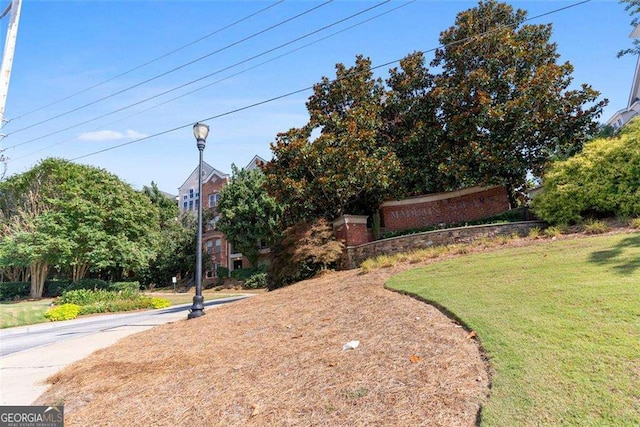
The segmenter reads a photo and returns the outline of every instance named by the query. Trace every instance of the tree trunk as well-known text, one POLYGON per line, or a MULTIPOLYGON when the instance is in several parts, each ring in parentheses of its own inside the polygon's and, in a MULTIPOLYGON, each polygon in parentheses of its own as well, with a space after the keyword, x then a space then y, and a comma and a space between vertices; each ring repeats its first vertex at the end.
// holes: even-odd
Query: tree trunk
POLYGON ((72 273, 73 277, 72 278, 73 282, 76 282, 84 278, 88 269, 88 265, 85 263, 74 264, 72 273))
POLYGON ((31 266, 31 288, 30 295, 32 299, 41 298, 43 293, 44 287, 44 283, 47 277, 50 267, 47 263, 39 261, 34 261, 31 266))
POLYGON ((29 267, 17 267, 6 267, 2 269, 2 274, 6 277, 8 281, 13 282, 28 281, 30 276, 29 271, 29 267))
POLYGON ((505 186, 507 193, 510 205, 510 208, 513 209, 517 208, 518 204, 517 199, 515 192, 514 187, 511 183, 507 183, 505 186))

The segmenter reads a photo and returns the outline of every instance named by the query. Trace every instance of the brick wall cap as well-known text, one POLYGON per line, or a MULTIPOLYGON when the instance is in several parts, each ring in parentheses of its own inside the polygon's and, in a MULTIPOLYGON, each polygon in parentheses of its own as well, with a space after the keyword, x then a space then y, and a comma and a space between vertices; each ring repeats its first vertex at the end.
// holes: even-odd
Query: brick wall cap
POLYGON ((381 204, 381 207, 387 207, 411 205, 449 199, 491 190, 504 187, 500 186, 495 186, 493 187, 472 187, 451 192, 435 193, 413 197, 401 200, 394 200, 386 201, 381 204))
POLYGON ((367 224, 368 216, 360 215, 342 215, 333 221, 333 227, 337 227, 344 224, 367 224))

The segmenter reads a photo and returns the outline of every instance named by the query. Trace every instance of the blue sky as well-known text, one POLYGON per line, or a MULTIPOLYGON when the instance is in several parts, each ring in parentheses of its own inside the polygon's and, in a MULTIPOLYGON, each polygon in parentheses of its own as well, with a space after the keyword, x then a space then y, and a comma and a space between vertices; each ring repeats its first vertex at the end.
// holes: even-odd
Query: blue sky
MULTIPOLYGON (((44 158, 53 156, 71 159, 228 112, 313 85, 324 76, 333 77, 335 63, 352 64, 357 53, 370 57, 374 66, 399 59, 416 50, 426 51, 437 47, 439 33, 453 24, 457 13, 478 4, 470 1, 391 1, 351 19, 269 53, 263 53, 382 2, 367 1, 334 1, 322 6, 322 1, 162 1, 69 1, 23 0, 15 55, 5 114, 10 121, 3 129, 9 174, 24 172, 44 158), (216 34, 118 78, 114 77, 219 30, 216 34), (240 43, 245 38, 314 7, 318 9, 240 43), (112 95, 206 55, 210 56, 119 94, 112 95), (134 106, 129 106, 199 78, 203 80, 134 106), (224 27, 270 5, 274 6, 228 29, 224 27), (60 102, 56 101, 98 84, 101 85, 60 102), (347 28, 371 18, 375 18, 353 28, 347 28), (340 30, 339 34, 320 40, 340 30)), ((630 17, 616 0, 593 1, 536 19, 531 23, 552 23, 561 61, 573 63, 575 84, 589 83, 610 101, 601 121, 626 106, 636 57, 615 58, 617 50, 630 46, 630 17)), ((269 160, 271 153, 269 146, 277 133, 306 123, 305 101, 312 92, 308 91, 207 121, 211 128, 203 159, 221 171, 230 172, 232 162, 243 167, 257 154, 269 160)), ((108 170, 138 189, 154 180, 162 190, 174 193, 197 165, 198 153, 190 125, 172 132, 76 160, 108 170)), ((528 11, 530 17, 578 3, 574 1, 510 1, 515 6, 528 11)), ((7 19, 0 21, 0 36, 5 39, 7 19)), ((379 76, 385 78, 389 67, 378 69, 379 76)))

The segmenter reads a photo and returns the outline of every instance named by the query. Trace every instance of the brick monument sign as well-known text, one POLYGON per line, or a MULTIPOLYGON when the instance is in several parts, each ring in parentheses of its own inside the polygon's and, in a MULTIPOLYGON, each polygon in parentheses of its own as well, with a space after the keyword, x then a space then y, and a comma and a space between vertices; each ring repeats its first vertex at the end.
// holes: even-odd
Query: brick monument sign
POLYGON ((510 206, 506 189, 502 186, 494 187, 474 187, 447 193, 438 193, 414 197, 403 200, 390 201, 384 202, 381 206, 381 222, 385 231, 395 231, 407 229, 418 228, 441 224, 454 224, 477 220, 501 213, 509 210, 510 206))

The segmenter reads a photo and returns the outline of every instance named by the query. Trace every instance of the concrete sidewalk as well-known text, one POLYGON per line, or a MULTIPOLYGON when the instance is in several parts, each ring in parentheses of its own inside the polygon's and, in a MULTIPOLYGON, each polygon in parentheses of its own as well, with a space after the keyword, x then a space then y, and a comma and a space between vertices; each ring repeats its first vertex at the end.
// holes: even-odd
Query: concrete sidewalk
MULTIPOLYGON (((166 323, 187 319, 187 311, 177 311, 160 315, 151 322, 147 320, 141 323, 122 326, 67 340, 46 346, 11 354, 0 359, 0 384, 1 398, 0 405, 30 405, 49 387, 45 382, 47 378, 74 362, 83 359, 95 351, 112 345, 122 338, 166 323)), ((11 328, 17 330, 37 327, 40 325, 11 328)), ((42 324, 42 328, 53 324, 42 324)), ((206 308, 211 310, 214 306, 206 308)))

